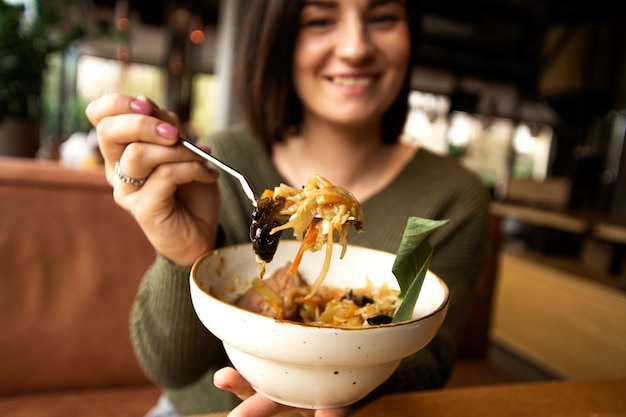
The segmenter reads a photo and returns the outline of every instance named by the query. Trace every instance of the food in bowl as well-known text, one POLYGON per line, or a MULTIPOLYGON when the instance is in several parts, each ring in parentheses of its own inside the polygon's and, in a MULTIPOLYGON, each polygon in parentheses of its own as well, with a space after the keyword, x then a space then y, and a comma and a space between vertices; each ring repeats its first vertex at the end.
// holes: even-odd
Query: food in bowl
MULTIPOLYGON (((399 365, 401 359, 420 350, 434 337, 446 314, 449 299, 447 287, 436 275, 428 270, 409 320, 384 325, 353 328, 339 328, 280 320, 235 306, 236 300, 250 288, 252 280, 258 277, 258 267, 250 243, 216 249, 198 259, 191 270, 190 287, 193 306, 201 322, 221 341, 233 365, 259 393, 277 402, 295 407, 317 409, 347 406, 361 399, 387 379, 399 365)), ((340 260, 341 246, 336 242, 325 284, 330 287, 359 288, 367 286, 368 280, 377 288, 386 285, 398 290, 398 283, 392 271, 396 255, 386 252, 350 245, 340 260)), ((271 274, 291 261, 300 248, 300 241, 282 240, 266 273, 271 274)), ((324 262, 325 252, 310 252, 302 261, 298 269, 304 281, 312 285, 319 272, 319 265, 324 262)))
POLYGON ((399 296, 400 291, 385 284, 379 287, 367 280, 365 286, 356 288, 332 287, 324 284, 312 295, 311 288, 298 272, 293 273, 289 263, 278 269, 269 277, 252 279, 250 288, 237 299, 235 304, 245 309, 282 320, 289 320, 310 324, 340 327, 357 327, 386 324, 390 323, 402 300, 399 296))

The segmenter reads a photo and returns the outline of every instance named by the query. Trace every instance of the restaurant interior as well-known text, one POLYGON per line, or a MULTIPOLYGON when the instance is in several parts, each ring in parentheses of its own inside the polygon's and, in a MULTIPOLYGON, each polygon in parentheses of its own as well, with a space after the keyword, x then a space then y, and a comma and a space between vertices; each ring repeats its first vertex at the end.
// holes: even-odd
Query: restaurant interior
MULTIPOLYGON (((492 238, 475 311, 481 324, 468 330, 469 358, 488 365, 497 377, 493 381, 463 376, 458 386, 486 383, 626 379, 626 16, 615 3, 605 0, 570 2, 555 0, 422 0, 424 15, 404 140, 452 157, 476 173, 491 191, 492 238)), ((36 130, 34 142, 10 149, 6 137, 27 135, 7 124, 0 97, 0 224, 0 264, 6 267, 0 295, 0 327, 8 329, 0 339, 0 355, 17 358, 0 366, 0 408, 20 416, 19 396, 45 408, 44 394, 125 386, 138 398, 148 399, 135 410, 155 399, 127 345, 127 312, 142 273, 154 257, 150 247, 134 223, 115 207, 103 175, 93 132, 83 113, 87 102, 109 91, 144 94, 188 119, 198 137, 242 120, 233 97, 232 69, 241 14, 249 0, 82 0, 61 2, 64 29, 78 24, 84 31, 66 47, 45 57, 39 117, 26 123, 36 130), (111 289, 106 283, 78 284, 68 274, 93 274, 103 279, 130 273, 138 276, 111 289), (101 334, 89 340, 93 325, 75 323, 76 315, 101 320, 114 344, 101 334), (113 315, 89 310, 99 299, 118 305, 113 315), (43 360, 42 347, 62 354, 56 364, 43 360), (102 363, 88 376, 80 371, 81 361, 102 363), (110 351, 124 353, 110 361, 101 349, 108 344, 110 351), (32 243, 40 238, 60 239, 55 243, 32 243), (29 292, 24 302, 10 294, 29 292), (46 274, 58 274, 58 281, 47 282, 46 274), (104 225, 113 211, 119 219, 104 225), (56 317, 48 327, 41 317, 56 317), (42 302, 47 290, 56 298, 42 302), (65 382, 59 382, 59 373, 68 374, 65 382), (93 272, 106 264, 108 272, 93 272), (35 292, 28 282, 41 287, 35 292)), ((28 12, 37 0, 3 0, 28 12)), ((93 397, 96 405, 117 397, 93 397)), ((65 398, 64 406, 69 411, 73 400, 65 398)), ((0 78, 0 87, 12 81, 0 78)))

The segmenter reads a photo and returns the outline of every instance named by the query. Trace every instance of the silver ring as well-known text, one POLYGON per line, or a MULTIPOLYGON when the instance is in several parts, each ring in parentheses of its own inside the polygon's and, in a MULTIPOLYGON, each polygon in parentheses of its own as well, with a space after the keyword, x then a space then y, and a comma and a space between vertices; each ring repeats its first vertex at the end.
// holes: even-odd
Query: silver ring
POLYGON ((124 182, 124 183, 139 187, 143 185, 146 181, 148 177, 143 178, 141 179, 137 179, 129 177, 122 172, 119 161, 116 161, 114 171, 118 178, 124 182))

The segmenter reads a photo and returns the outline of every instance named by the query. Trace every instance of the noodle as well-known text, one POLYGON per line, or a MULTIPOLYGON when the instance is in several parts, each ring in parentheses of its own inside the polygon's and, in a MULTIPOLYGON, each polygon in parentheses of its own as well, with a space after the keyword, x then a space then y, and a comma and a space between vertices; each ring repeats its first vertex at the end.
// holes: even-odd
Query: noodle
POLYGON ((282 183, 272 191, 266 191, 258 202, 257 208, 253 213, 253 220, 250 234, 258 260, 264 272, 266 262, 271 261, 282 232, 292 227, 296 239, 303 241, 288 273, 295 274, 304 251, 319 251, 326 244, 325 262, 307 297, 311 297, 321 286, 329 270, 335 236, 339 236, 339 242, 342 247, 341 259, 344 255, 347 247, 347 234, 351 224, 358 232, 362 232, 363 215, 361 206, 352 193, 345 189, 334 185, 327 179, 319 175, 313 175, 307 181, 306 185, 300 190, 282 183), (286 217, 286 222, 282 224, 277 220, 286 217))

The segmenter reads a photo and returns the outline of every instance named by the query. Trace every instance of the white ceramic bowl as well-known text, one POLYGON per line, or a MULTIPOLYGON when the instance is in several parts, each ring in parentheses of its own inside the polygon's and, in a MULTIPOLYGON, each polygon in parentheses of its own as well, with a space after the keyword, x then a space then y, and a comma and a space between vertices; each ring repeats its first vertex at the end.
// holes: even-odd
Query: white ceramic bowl
MULTIPOLYGON (((277 402, 296 407, 317 409, 347 406, 361 399, 382 383, 395 371, 401 359, 421 349, 434 337, 446 314, 448 303, 448 289, 438 277, 430 272, 426 277, 411 321, 361 329, 346 329, 307 325, 277 320, 239 308, 230 304, 249 287, 249 281, 258 275, 259 268, 250 243, 217 249, 199 258, 193 266, 190 278, 192 302, 199 319, 215 335, 221 340, 233 365, 252 385, 258 392, 277 402)), ((396 277, 391 273, 395 254, 349 245, 343 259, 338 259, 342 248, 336 243, 330 270, 323 285, 354 288, 365 286, 366 278, 378 286, 386 282, 398 289, 396 277)), ((325 254, 324 250, 317 252, 305 252, 299 271, 310 284, 318 276, 325 254)), ((267 272, 271 273, 293 259, 299 245, 298 241, 282 240, 273 261, 267 265, 267 272)))

